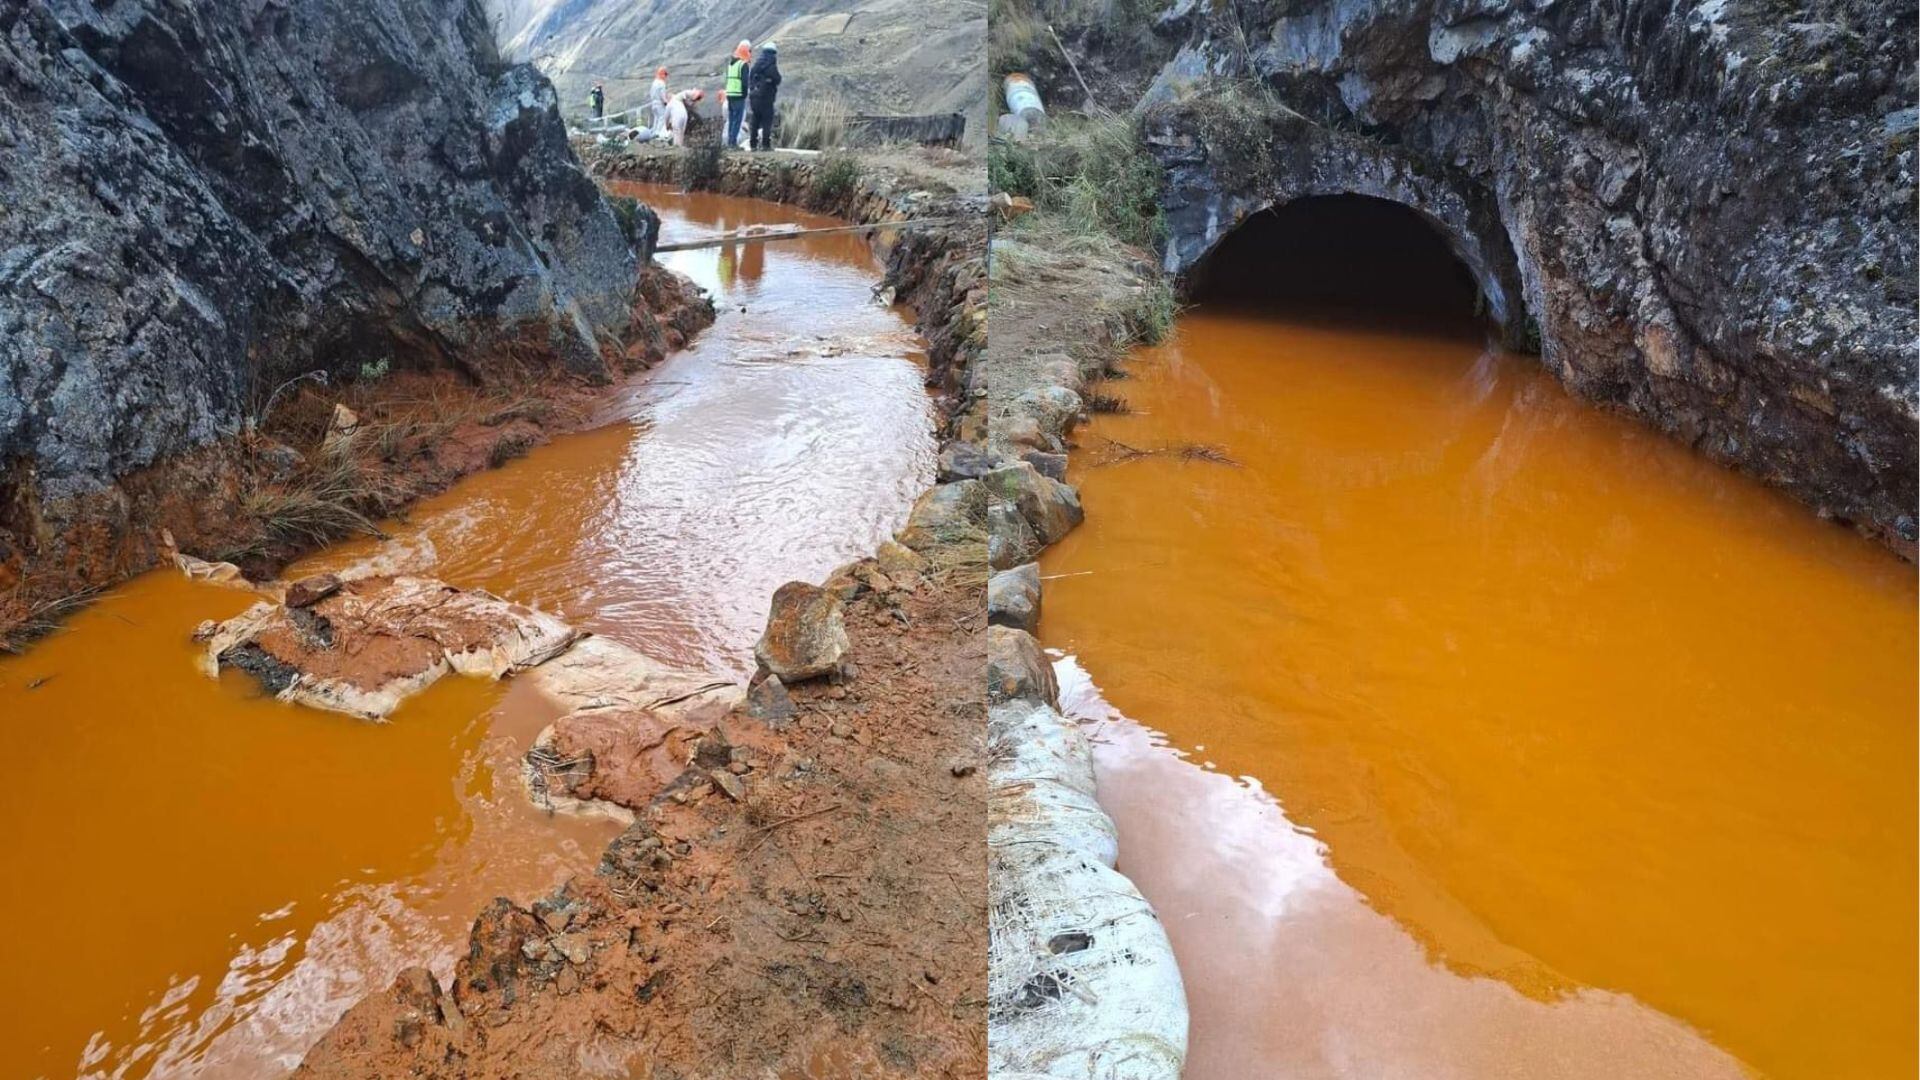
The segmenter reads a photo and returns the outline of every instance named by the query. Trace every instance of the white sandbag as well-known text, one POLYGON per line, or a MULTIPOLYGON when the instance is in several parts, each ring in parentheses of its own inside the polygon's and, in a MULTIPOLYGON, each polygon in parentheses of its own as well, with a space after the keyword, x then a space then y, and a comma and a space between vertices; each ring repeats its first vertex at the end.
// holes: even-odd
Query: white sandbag
POLYGON ((588 637, 542 665, 527 677, 535 687, 570 711, 621 706, 655 710, 677 705, 675 712, 691 715, 696 708, 704 718, 722 716, 746 696, 743 685, 717 674, 668 667, 621 643, 604 637, 588 637))
POLYGON ((1011 701, 990 711, 989 820, 990 915, 989 1072, 997 1080, 1044 1076, 1058 1080, 1176 1080, 1184 1063, 1188 1020, 1184 989, 1164 928, 1134 885, 1112 867, 1117 853, 1114 826, 1095 801, 1090 749, 1077 727, 1049 706, 1011 701))

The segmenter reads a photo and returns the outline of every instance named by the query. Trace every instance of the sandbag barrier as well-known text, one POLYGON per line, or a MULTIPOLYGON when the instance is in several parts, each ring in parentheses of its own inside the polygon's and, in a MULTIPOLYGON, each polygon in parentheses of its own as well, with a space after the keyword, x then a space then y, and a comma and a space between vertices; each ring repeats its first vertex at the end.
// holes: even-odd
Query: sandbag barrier
POLYGON ((1097 802, 1090 746, 1076 724, 1059 714, 1044 689, 991 706, 989 721, 989 1071, 998 1080, 1044 1077, 1078 1080, 1177 1080, 1185 1061, 1188 1020, 1184 987, 1163 926, 1135 885, 1113 867, 1119 851, 1115 826, 1097 802))

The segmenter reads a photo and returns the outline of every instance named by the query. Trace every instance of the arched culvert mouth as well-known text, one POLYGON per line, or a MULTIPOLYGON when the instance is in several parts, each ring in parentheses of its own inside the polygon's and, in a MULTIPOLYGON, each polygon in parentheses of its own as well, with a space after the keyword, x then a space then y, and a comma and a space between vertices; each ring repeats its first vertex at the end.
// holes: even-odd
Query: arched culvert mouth
POLYGON ((1333 321, 1430 332, 1481 333, 1487 326, 1487 306, 1471 272, 1432 223, 1420 212, 1394 201, 1360 195, 1307 196, 1251 215, 1221 240, 1187 277, 1189 298, 1313 321, 1333 321))

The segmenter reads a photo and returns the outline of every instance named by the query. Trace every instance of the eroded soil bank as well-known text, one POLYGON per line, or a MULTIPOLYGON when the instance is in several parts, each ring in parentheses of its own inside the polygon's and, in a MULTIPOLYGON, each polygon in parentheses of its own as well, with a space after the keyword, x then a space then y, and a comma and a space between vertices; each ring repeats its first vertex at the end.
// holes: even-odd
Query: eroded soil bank
MULTIPOLYGON (((393 1074, 462 1076, 977 1075, 985 992, 984 792, 978 778, 985 718, 980 701, 984 521, 938 497, 939 486, 919 498, 899 540, 833 574, 828 589, 842 600, 850 650, 836 675, 792 685, 757 684, 743 710, 700 738, 686 774, 651 797, 634 797, 617 758, 597 756, 582 784, 574 763, 545 775, 616 800, 637 817, 590 873, 525 908, 498 900, 481 916, 450 982, 414 970, 354 1008, 307 1057, 302 1076, 393 1074)), ((979 229, 909 231, 884 243, 888 285, 913 308, 929 338, 926 384, 936 392, 971 381, 982 326, 979 229)), ((952 439, 964 425, 965 395, 936 393, 941 469, 965 448, 952 439)), ((911 215, 920 200, 870 176, 857 189, 868 208, 911 215)), ((898 455, 849 438, 843 424, 835 439, 886 469, 898 455)), ((713 275, 727 258, 738 283, 752 274, 745 248, 714 253, 713 275)), ((776 512, 804 512, 772 494, 776 512)), ((695 197, 687 206, 732 206, 695 197)), ((780 248, 766 250, 768 277, 780 248)), ((768 518, 767 533, 789 531, 768 518)))
POLYGON ((1042 642, 1061 650, 1064 697, 1093 725, 1102 804, 1120 823, 1120 865, 1155 904, 1179 955, 1193 1009, 1188 1077, 1265 1077, 1279 1061, 1306 1077, 1507 1070, 1530 1076, 1886 1076, 1914 1071, 1915 589, 1909 564, 1651 433, 1577 403, 1536 368, 1464 338, 1412 336, 1205 308, 1183 317, 1170 344, 1135 354, 1126 379, 1097 386, 1131 408, 1080 431, 1073 469, 1088 521, 1046 554, 1042 642), (1232 464, 1152 451, 1193 444, 1216 448, 1232 464))
MULTIPOLYGON (((360 996, 424 964, 446 980, 475 913, 500 894, 524 902, 597 863, 620 827, 604 820, 551 817, 527 799, 520 756, 558 710, 525 687, 447 678, 376 727, 262 698, 258 686, 229 671, 218 682, 199 676, 186 635, 200 619, 232 615, 253 599, 155 572, 111 593, 0 674, 6 714, 49 718, 5 800, 24 840, 7 851, 13 918, 41 927, 6 987, 14 1029, 38 1040, 8 1040, 9 1069, 256 1076, 290 1069, 315 1037, 360 996), (72 867, 50 924, 43 871, 55 861, 72 867), (72 851, 118 851, 117 857, 74 861, 72 851), (141 821, 141 841, 124 843, 126 823, 141 821)), ((908 326, 869 295, 877 270, 864 244, 816 243, 728 254, 737 261, 723 280, 719 250, 676 257, 675 265, 717 290, 727 316, 699 350, 612 399, 583 397, 579 424, 618 418, 615 425, 559 440, 420 506, 387 542, 351 544, 315 557, 310 565, 430 569, 562 611, 687 665, 751 670, 747 655, 779 580, 819 577, 903 524, 914 496, 933 476, 934 421, 908 326)), ((713 909, 685 930, 714 934, 763 917, 766 894, 752 877, 734 922, 716 920, 710 832, 693 824, 704 815, 744 845, 741 813, 776 820, 787 802, 820 793, 939 830, 957 844, 980 829, 952 819, 970 804, 948 796, 940 804, 901 795, 928 775, 963 788, 954 745, 977 725, 922 715, 942 701, 960 702, 968 603, 978 598, 928 572, 922 586, 888 585, 892 602, 856 600, 851 628, 857 664, 871 674, 838 687, 796 688, 802 731, 832 745, 791 759, 787 743, 739 732, 745 809, 719 796, 687 808, 677 912, 713 909), (934 759, 863 782, 875 809, 839 797, 876 755, 867 749, 886 730, 888 755, 934 759), (899 681, 870 676, 910 656, 899 681)), ((864 1012, 927 999, 905 983, 885 994, 859 962, 836 970, 845 1027, 825 1029, 814 1050, 834 1056, 878 1052, 880 1041, 834 1043, 864 1012)), ((641 954, 651 967, 618 1003, 630 1013, 669 982, 692 994, 715 984, 688 957, 711 943, 703 936, 641 954)), ((552 1074, 578 1074, 600 1012, 579 1006, 539 1038, 552 1074)), ((794 220, 790 209, 725 201, 684 207, 684 231, 794 220)), ((948 964, 935 958, 915 972, 948 1003, 960 1003, 981 949, 954 944, 948 964)), ((804 881, 816 891, 842 886, 843 821, 815 825, 820 851, 804 881)), ((966 1055, 963 1024, 887 1044, 898 1062, 966 1055)), ((937 875, 941 898, 918 897, 908 908, 963 935, 966 882, 937 875)), ((861 871, 932 861, 924 836, 895 831, 902 848, 861 854, 861 871)), ((754 945, 791 987, 783 998, 817 1002, 815 971, 754 945)), ((866 930, 822 898, 811 916, 832 919, 836 964, 847 948, 836 939, 866 930)), ((792 866, 794 856, 770 835, 754 846, 761 858, 792 866)), ((681 1047, 683 1061, 735 1049, 702 1039, 681 1047)))

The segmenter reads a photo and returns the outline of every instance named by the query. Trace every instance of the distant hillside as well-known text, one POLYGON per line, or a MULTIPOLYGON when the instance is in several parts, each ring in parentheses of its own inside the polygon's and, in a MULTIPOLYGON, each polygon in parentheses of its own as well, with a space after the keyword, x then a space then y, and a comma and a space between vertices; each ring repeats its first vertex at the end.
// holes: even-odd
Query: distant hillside
POLYGON ((967 115, 967 143, 982 146, 987 128, 986 0, 565 0, 486 0, 504 50, 515 59, 534 61, 555 83, 568 116, 582 112, 587 91, 596 79, 606 83, 610 112, 643 102, 655 67, 668 66, 674 86, 719 87, 725 58, 740 38, 778 43, 783 77, 782 98, 796 104, 804 97, 836 96, 853 112, 900 114, 961 112, 967 115))

